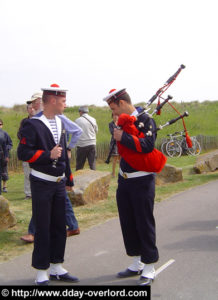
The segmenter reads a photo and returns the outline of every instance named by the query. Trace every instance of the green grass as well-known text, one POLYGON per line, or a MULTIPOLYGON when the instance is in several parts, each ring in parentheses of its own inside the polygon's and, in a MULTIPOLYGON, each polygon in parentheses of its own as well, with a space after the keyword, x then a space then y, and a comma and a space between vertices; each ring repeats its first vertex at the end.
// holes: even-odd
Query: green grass
MULTIPOLYGON (((26 233, 31 215, 31 200, 25 200, 24 198, 23 187, 24 177, 23 173, 10 173, 10 178, 8 182, 8 193, 3 195, 9 200, 11 210, 15 215, 17 219, 17 224, 13 227, 0 232, 0 262, 6 261, 25 252, 32 250, 33 244, 26 244, 20 240, 20 236, 26 233)), ((183 169, 183 176, 184 180, 181 182, 156 186, 156 201, 161 201, 175 194, 199 185, 209 182, 209 181, 218 179, 218 172, 216 172, 205 174, 193 174, 192 167, 197 157, 189 156, 183 156, 179 158, 169 158, 167 163, 183 169)), ((112 177, 111 181, 108 198, 100 201, 94 204, 76 207, 74 208, 75 214, 78 220, 80 229, 83 231, 95 225, 100 224, 111 218, 118 216, 115 196, 117 185, 117 179, 112 177)), ((108 165, 98 160, 97 166, 97 170, 104 171, 111 171, 112 165, 108 165)))
MULTIPOLYGON (((184 118, 186 126, 190 136, 202 135, 217 136, 218 128, 218 124, 217 120, 218 116, 218 101, 207 101, 200 103, 196 101, 185 103, 186 102, 177 103, 173 103, 178 111, 182 113, 185 111, 189 111, 189 117, 184 118)), ((25 105, 17 105, 12 109, 0 107, 0 119, 3 119, 4 124, 3 129, 8 132, 12 139, 14 145, 14 149, 16 149, 18 143, 17 134, 20 122, 26 115, 26 109, 25 105)), ((111 111, 107 106, 103 107, 97 107, 92 104, 89 108, 89 114, 95 118, 99 128, 99 132, 97 135, 97 144, 106 143, 110 142, 110 135, 108 127, 108 124, 111 120, 111 111)), ((160 116, 154 116, 157 125, 162 125, 171 119, 178 117, 178 114, 174 111, 170 105, 166 104, 164 107, 160 116)), ((181 120, 171 125, 166 127, 158 132, 158 138, 162 138, 166 136, 166 134, 172 133, 176 131, 182 131, 184 127, 181 120)), ((79 117, 78 106, 66 108, 65 113, 67 117, 74 121, 79 117)), ((155 104, 151 106, 151 112, 155 108, 155 104)), ((142 106, 145 103, 141 103, 142 106)))

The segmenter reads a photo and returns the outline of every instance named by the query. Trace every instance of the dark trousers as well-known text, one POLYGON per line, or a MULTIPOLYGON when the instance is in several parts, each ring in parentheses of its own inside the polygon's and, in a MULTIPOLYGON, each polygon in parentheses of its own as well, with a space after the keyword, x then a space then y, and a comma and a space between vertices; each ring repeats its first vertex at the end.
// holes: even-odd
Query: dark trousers
POLYGON ((6 161, 3 166, 2 173, 2 180, 4 181, 8 181, 9 177, 8 179, 8 164, 6 161))
POLYGON ((65 199, 66 195, 65 186, 65 180, 61 180, 59 183, 42 180, 31 175, 30 174, 30 179, 32 195, 32 200, 33 222, 35 227, 34 246, 32 257, 32 266, 37 269, 47 270, 51 263, 62 263, 64 260, 64 256, 66 240, 65 210, 65 199))
POLYGON ((157 262, 159 256, 157 247, 156 246, 155 220, 153 214, 155 191, 155 179, 154 175, 150 175, 146 176, 129 179, 125 179, 119 175, 117 194, 117 202, 122 232, 127 255, 132 256, 141 256, 141 262, 148 264, 157 262))
MULTIPOLYGON (((66 224, 68 228, 68 230, 74 230, 78 229, 78 222, 75 216, 71 201, 70 200, 66 192, 65 202, 65 206, 66 224)), ((35 228, 33 222, 33 218, 31 218, 28 228, 28 233, 34 235, 35 235, 35 228)))
POLYGON ((86 161, 87 158, 88 160, 88 161, 90 169, 95 170, 96 170, 96 145, 88 145, 90 146, 81 147, 77 147, 76 152, 76 170, 83 169, 84 165, 86 161))

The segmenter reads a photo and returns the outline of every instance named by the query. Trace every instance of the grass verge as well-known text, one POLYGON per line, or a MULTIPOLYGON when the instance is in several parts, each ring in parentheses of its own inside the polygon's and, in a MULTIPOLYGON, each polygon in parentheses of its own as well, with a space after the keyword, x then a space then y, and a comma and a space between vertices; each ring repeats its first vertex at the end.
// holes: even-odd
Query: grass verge
MULTIPOLYGON (((0 232, 0 262, 4 262, 27 251, 31 251, 33 246, 32 244, 27 244, 20 240, 20 236, 27 233, 28 226, 31 215, 31 200, 24 199, 23 186, 24 178, 23 173, 9 173, 10 179, 8 182, 8 194, 3 194, 9 201, 11 210, 15 215, 17 219, 17 223, 16 226, 0 232)), ((161 201, 175 194, 186 190, 198 185, 204 184, 212 180, 218 180, 218 172, 203 174, 194 174, 192 171, 192 167, 196 161, 196 157, 190 156, 184 156, 179 158, 169 158, 167 163, 183 169, 183 176, 184 180, 181 182, 159 186, 156 186, 156 201, 161 201)), ((82 231, 95 225, 100 224, 113 217, 117 217, 117 210, 115 196, 117 184, 117 179, 112 177, 109 191, 108 198, 93 204, 73 208, 79 224, 79 226, 82 231)), ((99 161, 96 168, 101 171, 111 171, 111 166, 99 161)))

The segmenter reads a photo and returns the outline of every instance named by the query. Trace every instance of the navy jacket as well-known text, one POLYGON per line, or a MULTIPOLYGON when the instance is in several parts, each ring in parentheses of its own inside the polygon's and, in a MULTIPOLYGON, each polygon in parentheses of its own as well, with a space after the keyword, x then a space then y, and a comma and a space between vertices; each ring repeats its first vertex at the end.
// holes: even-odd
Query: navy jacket
POLYGON ((61 157, 59 157, 57 161, 56 168, 52 166, 53 161, 50 157, 50 152, 56 145, 52 133, 42 120, 43 116, 38 118, 33 118, 26 120, 20 132, 20 142, 17 151, 19 159, 23 161, 29 162, 31 168, 35 170, 49 175, 56 176, 62 176, 64 172, 67 179, 66 186, 73 186, 73 176, 71 172, 69 161, 67 154, 66 141, 66 133, 62 123, 60 119, 56 116, 59 126, 59 145, 63 148, 61 157))

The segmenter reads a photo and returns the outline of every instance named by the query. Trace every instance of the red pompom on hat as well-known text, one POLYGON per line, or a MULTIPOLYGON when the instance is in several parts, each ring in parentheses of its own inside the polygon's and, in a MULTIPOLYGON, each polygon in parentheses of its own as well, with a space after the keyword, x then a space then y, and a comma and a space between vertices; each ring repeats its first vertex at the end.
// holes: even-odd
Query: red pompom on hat
POLYGON ((55 84, 51 84, 50 87, 55 87, 60 88, 60 86, 59 85, 54 83, 55 84))
POLYGON ((111 93, 117 90, 115 89, 111 89, 109 92, 110 95, 111 93))

